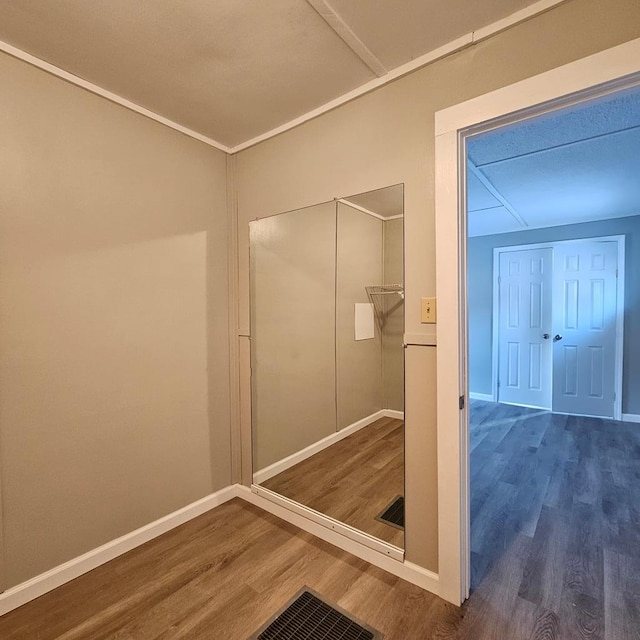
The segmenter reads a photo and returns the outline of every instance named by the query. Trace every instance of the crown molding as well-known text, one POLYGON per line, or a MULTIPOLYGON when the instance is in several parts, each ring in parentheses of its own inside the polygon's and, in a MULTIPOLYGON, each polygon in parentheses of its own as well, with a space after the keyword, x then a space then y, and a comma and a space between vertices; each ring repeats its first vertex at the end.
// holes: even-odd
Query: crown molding
POLYGON ((226 153, 231 153, 231 149, 221 143, 158 114, 102 87, 64 70, 39 58, 3 41, 0 41, 0 51, 25 62, 59 78, 139 114, 226 153))
POLYGON ((473 32, 466 34, 411 61, 393 69, 383 76, 372 80, 349 92, 297 118, 231 148, 230 153, 236 153, 283 133, 319 116, 402 77, 447 56, 473 45, 513 26, 552 9, 568 0, 540 0, 535 3, 504 18, 473 32))
POLYGON ((234 146, 230 147, 154 112, 98 85, 77 76, 1 40, 0 51, 34 66, 79 87, 217 149, 229 154, 234 154, 283 133, 300 125, 440 59, 490 37, 510 27, 551 9, 568 0, 538 0, 540 1, 480 29, 462 36, 415 59, 390 71, 381 77, 377 78, 286 123, 234 146))

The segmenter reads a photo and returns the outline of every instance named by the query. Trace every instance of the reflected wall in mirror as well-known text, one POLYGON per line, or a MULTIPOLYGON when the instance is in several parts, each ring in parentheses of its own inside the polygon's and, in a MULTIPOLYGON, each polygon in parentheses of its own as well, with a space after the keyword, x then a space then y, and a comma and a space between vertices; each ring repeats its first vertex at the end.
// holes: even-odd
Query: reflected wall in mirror
POLYGON ((404 545, 404 357, 402 339, 404 323, 403 265, 403 185, 397 185, 254 221, 250 226, 251 270, 251 338, 254 483, 396 546, 404 545), (383 515, 393 503, 392 513, 383 515))

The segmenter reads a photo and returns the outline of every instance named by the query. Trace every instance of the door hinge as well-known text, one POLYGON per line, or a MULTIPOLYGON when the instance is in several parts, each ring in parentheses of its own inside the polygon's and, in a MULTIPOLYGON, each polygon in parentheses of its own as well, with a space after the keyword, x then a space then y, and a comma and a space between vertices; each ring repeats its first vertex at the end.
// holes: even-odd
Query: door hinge
POLYGON ((459 398, 459 409, 462 410, 464 409, 465 405, 465 399, 464 395, 461 395, 459 398))

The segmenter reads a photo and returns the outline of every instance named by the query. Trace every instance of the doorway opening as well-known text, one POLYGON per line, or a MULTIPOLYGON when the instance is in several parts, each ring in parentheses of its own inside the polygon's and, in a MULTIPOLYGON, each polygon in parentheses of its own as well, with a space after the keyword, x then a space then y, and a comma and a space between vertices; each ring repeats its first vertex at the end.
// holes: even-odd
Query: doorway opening
MULTIPOLYGON (((455 602, 468 598, 475 558, 470 523, 475 505, 470 494, 470 449, 487 447, 469 432, 469 417, 479 400, 468 401, 475 373, 473 359, 467 353, 478 334, 470 326, 472 297, 479 296, 493 308, 491 274, 488 287, 471 287, 466 274, 477 271, 467 250, 478 216, 466 215, 466 177, 475 171, 465 163, 465 147, 475 136, 532 123, 532 117, 555 118, 560 111, 606 100, 617 92, 631 90, 640 83, 640 67, 626 56, 640 54, 640 41, 635 41, 446 110, 436 116, 436 159, 439 169, 436 181, 437 280, 439 313, 438 334, 438 448, 440 571, 441 595, 455 602)), ((501 481, 536 478, 539 466, 533 459, 545 436, 539 420, 559 427, 550 431, 547 451, 551 451, 553 437, 573 439, 573 450, 584 457, 573 461, 580 469, 576 484, 595 493, 571 496, 575 521, 596 523, 588 509, 595 504, 614 504, 596 493, 618 472, 592 463, 589 438, 576 437, 575 424, 577 420, 614 423, 611 419, 569 416, 543 409, 496 403, 499 411, 492 421, 501 429, 512 418, 526 429, 518 436, 512 433, 499 450, 490 451, 486 466, 505 457, 508 443, 517 443, 524 457, 508 459, 501 471, 501 481)), ((547 213, 547 225, 531 225, 509 199, 476 210, 494 211, 497 228, 477 235, 511 234, 511 240, 502 242, 501 247, 546 243, 554 241, 624 235, 628 247, 625 263, 629 274, 629 257, 633 252, 627 231, 616 228, 631 221, 639 212, 618 215, 607 229, 595 229, 596 219, 573 220, 590 233, 541 238, 549 226, 562 231, 573 223, 557 220, 561 207, 547 213), (524 232, 517 214, 525 219, 524 232), (530 237, 512 240, 520 234, 530 237)), ((497 518, 493 520, 494 532, 520 527, 513 539, 530 544, 535 538, 535 526, 555 527, 545 518, 518 524, 513 514, 529 515, 524 493, 506 486, 497 518)), ((541 595, 553 558, 553 549, 544 549, 542 531, 538 537, 538 557, 548 556, 549 562, 538 575, 526 561, 514 574, 536 576, 528 587, 519 584, 514 596, 534 604, 534 591, 541 595)), ((612 526, 632 537, 637 529, 631 507, 628 497, 612 526)), ((622 390, 623 418, 634 419, 624 398, 630 398, 629 358, 625 357, 622 390)), ((588 188, 597 183, 597 175, 584 182, 582 210, 599 203, 588 188)), ((599 430, 601 440, 620 450, 619 431, 599 430)), ((594 563, 596 576, 605 573, 597 551, 592 556, 584 555, 579 562, 594 563)), ((579 545, 568 526, 565 549, 578 553, 587 547, 579 545)), ((560 502, 562 474, 558 471, 548 480, 547 493, 552 485, 560 502)), ((489 332, 480 343, 488 346, 491 362, 493 325, 489 322, 489 332)), ((632 447, 637 431, 626 430, 622 439, 632 447)), ((492 372, 490 368, 488 387, 474 392, 492 395, 492 372)), ((607 488, 624 493, 621 477, 607 488)), ((534 193, 524 200, 534 207, 539 203, 534 193)), ((513 156, 530 156, 528 149, 519 148, 513 156)), ((496 496, 488 483, 483 498, 496 496)), ((610 554, 607 572, 612 575, 614 556, 610 554)), ((510 541, 498 537, 493 540, 497 547, 510 541)), ((532 135, 527 142, 540 144, 540 136, 532 135)), ((606 553, 618 553, 621 549, 612 545, 606 553)), ((516 555, 523 559, 529 556, 523 548, 516 555)), ((512 171, 513 182, 519 182, 518 172, 512 171)), ((625 345, 634 344, 626 331, 625 345)), ((488 273, 494 273, 491 260, 488 273)), ((484 407, 485 415, 493 409, 484 407)))
MULTIPOLYGON (((631 88, 468 138, 465 145, 467 172, 467 287, 469 386, 470 591, 486 595, 502 582, 505 571, 513 572, 513 597, 524 606, 544 607, 563 620, 580 597, 591 598, 588 612, 596 618, 604 606, 604 574, 610 572, 613 552, 640 561, 634 547, 620 537, 619 528, 629 504, 623 489, 640 469, 621 444, 640 445, 639 429, 621 424, 622 406, 631 411, 634 399, 623 394, 623 358, 634 359, 624 351, 625 272, 625 240, 640 239, 640 191, 632 177, 640 173, 640 90, 631 88), (588 585, 574 575, 576 562, 585 560, 594 581, 588 585), (508 208, 510 219, 505 231, 490 217, 508 208), (630 471, 613 477, 612 457, 630 471), (539 556, 542 548, 555 566, 539 556), (585 203, 584 190, 588 189, 591 202, 585 203), (490 328, 490 340, 480 337, 490 328)), ((628 388, 636 387, 632 366, 627 367, 628 388)), ((628 323, 631 343, 636 329, 628 323)), ((631 299, 635 297, 635 282, 630 283, 631 299)))

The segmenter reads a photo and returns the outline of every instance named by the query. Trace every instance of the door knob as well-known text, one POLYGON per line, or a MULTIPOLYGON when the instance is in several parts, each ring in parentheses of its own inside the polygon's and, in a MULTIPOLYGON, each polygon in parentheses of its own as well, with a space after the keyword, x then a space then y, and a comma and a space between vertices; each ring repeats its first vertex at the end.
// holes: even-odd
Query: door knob
POLYGON ((548 333, 544 333, 542 337, 546 340, 549 339, 550 335, 548 333))
POLYGON ((558 341, 562 340, 562 335, 558 334, 557 333, 554 337, 554 341, 558 341))

